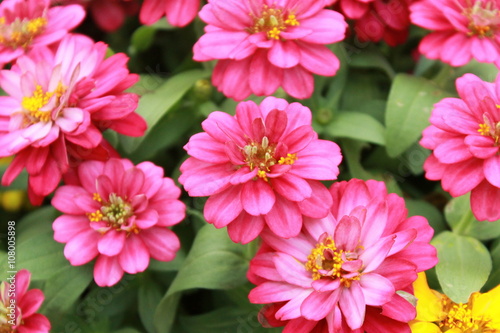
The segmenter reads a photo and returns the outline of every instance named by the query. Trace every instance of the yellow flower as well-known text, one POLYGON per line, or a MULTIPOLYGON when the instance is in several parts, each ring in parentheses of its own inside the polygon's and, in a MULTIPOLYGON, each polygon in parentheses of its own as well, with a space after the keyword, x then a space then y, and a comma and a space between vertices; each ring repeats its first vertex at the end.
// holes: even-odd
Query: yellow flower
POLYGON ((417 298, 417 317, 409 324, 413 333, 439 333, 443 332, 452 333, 500 333, 500 285, 486 293, 475 292, 471 294, 467 303, 455 303, 447 296, 429 288, 424 271, 418 277, 414 284, 415 297, 417 298))

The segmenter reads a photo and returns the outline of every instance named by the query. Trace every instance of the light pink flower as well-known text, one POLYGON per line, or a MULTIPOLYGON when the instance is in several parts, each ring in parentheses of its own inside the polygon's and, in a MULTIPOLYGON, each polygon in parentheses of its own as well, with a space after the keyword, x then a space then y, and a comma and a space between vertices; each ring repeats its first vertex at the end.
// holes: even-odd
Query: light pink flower
POLYGON ((311 126, 312 116, 310 110, 298 103, 288 104, 287 100, 268 97, 258 106, 252 101, 238 103, 235 117, 219 111, 214 112, 201 124, 205 131, 192 136, 185 148, 190 156, 181 166, 181 175, 179 179, 190 196, 210 196, 205 205, 204 214, 207 221, 214 224, 217 228, 228 226, 229 235, 234 242, 246 243, 256 238, 266 225, 278 236, 287 238, 297 236, 302 226, 302 215, 320 218, 327 216, 331 203, 331 197, 326 188, 318 180, 335 180, 339 172, 338 166, 342 158, 339 147, 333 142, 319 139, 311 126))
POLYGON ((361 41, 372 41, 377 42, 384 40, 389 46, 394 46, 405 42, 407 38, 410 25, 409 6, 412 0, 392 0, 388 1, 382 0, 372 0, 368 1, 358 0, 340 0, 340 11, 347 17, 355 20, 354 31, 361 41))
POLYGON ((95 43, 83 36, 71 35, 62 40, 56 53, 45 47, 38 47, 28 55, 20 57, 11 70, 1 70, 0 75, 0 85, 9 96, 0 96, 0 157, 16 155, 2 179, 2 185, 9 185, 26 166, 29 176, 29 193, 31 201, 39 204, 43 198, 54 190, 71 163, 75 163, 83 159, 106 159, 117 154, 102 137, 101 131, 109 128, 126 135, 139 136, 145 132, 146 122, 133 111, 137 108, 138 95, 123 92, 138 80, 138 76, 130 73, 126 67, 127 57, 120 53, 105 59, 107 45, 101 42, 95 43))
POLYGON ((81 6, 77 5, 73 5, 49 8, 50 4, 50 0, 10 0, 0 2, 0 69, 4 63, 10 63, 34 47, 52 44, 59 41, 69 33, 67 32, 80 24, 84 18, 85 12, 81 6))
POLYGON ((419 46, 419 51, 429 59, 438 59, 453 66, 463 66, 473 58, 480 62, 492 63, 499 59, 500 53, 500 0, 481 1, 477 0, 423 0, 413 3, 410 8, 411 12, 410 16, 412 23, 432 31, 429 35, 425 36, 419 46))
POLYGON ((307 219, 300 234, 296 238, 282 239, 269 232, 263 232, 264 249, 251 261, 248 277, 257 287, 250 292, 249 298, 252 303, 272 305, 263 309, 263 315, 271 326, 286 326, 283 332, 362 332, 375 333, 386 332, 393 333, 410 332, 408 322, 415 317, 415 307, 396 292, 401 291, 412 292, 411 285, 419 272, 433 267, 437 262, 436 251, 429 243, 434 233, 426 219, 420 216, 407 217, 404 200, 395 194, 388 194, 384 182, 354 180, 336 183, 330 189, 333 199, 332 214, 322 219, 307 219))
POLYGON ((97 257, 94 268, 94 279, 99 286, 112 286, 120 280, 125 272, 132 274, 144 271, 149 265, 150 257, 162 261, 172 261, 180 247, 179 239, 168 227, 177 224, 185 218, 185 205, 179 200, 180 190, 169 177, 164 177, 163 169, 149 162, 143 162, 135 166, 127 159, 112 159, 106 162, 94 161, 83 162, 77 169, 78 182, 58 188, 52 201, 52 205, 65 214, 57 218, 53 224, 55 240, 65 244, 64 254, 71 264, 76 266, 85 264, 97 257))
POLYGON ((36 313, 44 300, 44 296, 42 291, 38 289, 28 289, 30 283, 31 273, 25 269, 21 269, 12 279, 8 278, 8 282, 2 282, 0 285, 0 332, 19 333, 48 333, 51 328, 50 322, 44 315, 36 313))
POLYGON ((423 147, 434 150, 424 164, 426 178, 433 180, 441 180, 442 187, 454 197, 461 196, 471 191, 471 209, 478 220, 494 221, 500 219, 500 158, 499 154, 500 136, 500 75, 494 83, 485 82, 473 74, 466 74, 456 80, 456 86, 460 98, 445 98, 435 105, 430 119, 431 125, 423 131, 423 137, 420 143, 423 147))
POLYGON ((297 98, 309 98, 314 89, 313 74, 334 76, 339 67, 339 59, 324 45, 343 41, 347 25, 342 15, 332 10, 323 9, 326 4, 326 0, 285 0, 277 2, 273 0, 240 1, 236 0, 209 0, 199 13, 200 18, 209 25, 205 27, 205 33, 194 46, 194 59, 200 61, 219 60, 215 67, 212 80, 214 85, 227 96, 240 101, 252 94, 259 95, 271 95, 280 86, 290 95, 297 98))
POLYGON ((200 0, 145 0, 141 8, 139 16, 141 23, 149 25, 154 23, 159 20, 162 16, 166 16, 167 21, 174 26, 183 27, 189 24, 197 15, 200 5, 200 0))
POLYGON ((107 32, 112 32, 120 28, 123 24, 127 16, 135 16, 139 11, 140 5, 138 0, 52 0, 52 3, 57 4, 78 4, 84 6, 91 14, 93 19, 99 28, 107 32))

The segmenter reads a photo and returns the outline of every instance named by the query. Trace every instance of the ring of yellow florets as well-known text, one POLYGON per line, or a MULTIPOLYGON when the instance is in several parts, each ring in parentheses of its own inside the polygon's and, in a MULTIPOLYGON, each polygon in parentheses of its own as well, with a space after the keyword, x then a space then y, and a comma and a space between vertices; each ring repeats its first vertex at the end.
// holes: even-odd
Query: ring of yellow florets
POLYGON ((41 85, 36 85, 35 90, 32 96, 27 97, 23 97, 21 105, 25 111, 25 122, 27 125, 39 122, 47 122, 51 120, 51 116, 52 110, 40 110, 46 105, 47 105, 53 96, 58 99, 62 96, 65 91, 65 87, 60 82, 56 89, 52 92, 44 92, 41 85))
POLYGON ((29 20, 16 18, 12 23, 6 25, 6 21, 5 17, 0 17, 0 44, 13 49, 20 47, 26 48, 31 45, 34 38, 44 32, 46 26, 48 22, 46 18, 40 17, 29 20))
POLYGON ((491 319, 480 318, 474 317, 469 304, 455 303, 445 296, 442 300, 443 310, 446 315, 446 317, 437 324, 444 332, 453 329, 458 329, 464 333, 476 333, 481 332, 485 333, 496 332, 496 330, 489 328, 488 325, 491 319))
MULTIPOLYGON (((497 146, 500 144, 500 122, 495 123, 491 121, 490 116, 486 113, 484 114, 483 115, 483 119, 484 123, 478 124, 479 127, 477 131, 482 135, 485 136, 489 136, 493 138, 494 140, 494 145, 497 146)), ((500 108, 500 105, 497 105, 497 108, 500 108)))
POLYGON ((476 36, 482 38, 486 37, 489 38, 493 37, 498 29, 500 22, 500 13, 495 4, 492 2, 474 1, 474 6, 464 9, 462 14, 469 19, 468 30, 469 28, 468 36, 476 36))
POLYGON ((276 164, 281 164, 292 165, 297 159, 296 154, 289 154, 285 157, 282 157, 277 161, 275 157, 276 144, 269 144, 269 140, 265 135, 260 143, 252 141, 243 148, 244 161, 249 166, 250 170, 258 169, 257 173, 257 177, 262 179, 268 182, 267 174, 272 166, 276 164))
POLYGON ((300 25, 299 21, 297 20, 295 15, 291 12, 286 12, 280 8, 270 7, 264 4, 262 11, 258 17, 253 14, 249 14, 253 17, 254 23, 253 27, 249 29, 251 33, 265 32, 268 39, 272 39, 279 40, 281 32, 286 30, 290 26, 296 26, 300 25))
MULTIPOLYGON (((94 193, 93 200, 101 203, 100 209, 95 211, 96 212, 87 213, 87 216, 90 222, 106 222, 109 227, 118 230, 122 230, 122 226, 124 226, 127 222, 128 218, 130 218, 134 213, 130 203, 123 199, 119 196, 114 193, 110 193, 108 202, 103 201, 98 193, 94 193)), ((132 230, 127 230, 135 232, 133 233, 138 233, 138 229, 132 226, 132 230)))

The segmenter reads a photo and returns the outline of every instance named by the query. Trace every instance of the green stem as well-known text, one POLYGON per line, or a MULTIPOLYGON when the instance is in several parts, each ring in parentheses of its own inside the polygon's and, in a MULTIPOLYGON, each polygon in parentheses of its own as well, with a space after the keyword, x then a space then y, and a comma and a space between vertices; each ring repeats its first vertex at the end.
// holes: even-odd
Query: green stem
POLYGON ((472 225, 474 221, 474 218, 471 210, 469 209, 462 217, 458 223, 453 229, 453 230, 456 234, 463 235, 467 235, 467 233, 471 228, 472 225))

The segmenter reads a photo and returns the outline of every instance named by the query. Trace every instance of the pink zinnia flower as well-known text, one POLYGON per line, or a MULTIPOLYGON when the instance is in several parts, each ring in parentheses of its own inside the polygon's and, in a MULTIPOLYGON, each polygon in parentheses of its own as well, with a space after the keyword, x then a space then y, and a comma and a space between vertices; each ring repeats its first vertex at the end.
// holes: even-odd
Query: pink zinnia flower
POLYGON ((472 74, 466 74, 456 80, 456 86, 460 98, 446 98, 435 105, 430 119, 431 125, 423 131, 423 137, 420 143, 423 147, 434 150, 424 164, 426 178, 433 180, 441 180, 442 187, 454 197, 461 196, 471 191, 471 209, 478 220, 494 221, 500 219, 500 158, 499 154, 500 138, 500 75, 494 83, 485 82, 472 74))
POLYGON ((382 0, 373 0, 369 1, 357 0, 340 0, 340 4, 341 12, 349 18, 355 20, 354 30, 356 34, 361 41, 372 41, 377 42, 383 40, 389 45, 394 46, 400 44, 406 41, 410 24, 409 9, 409 5, 412 0, 392 0, 388 1, 382 0))
POLYGON ((78 180, 71 185, 66 185, 58 188, 52 201, 53 206, 66 214, 57 218, 53 224, 55 241, 66 243, 64 254, 71 264, 76 266, 85 264, 97 257, 94 268, 94 279, 99 286, 112 286, 120 280, 125 272, 132 274, 144 271, 149 265, 150 257, 162 261, 172 261, 180 247, 179 239, 168 227, 177 224, 185 218, 185 205, 179 200, 180 190, 169 177, 164 177, 163 169, 149 162, 144 162, 134 166, 128 159, 112 159, 106 162, 94 161, 83 162, 77 169, 78 180))
POLYGON ((126 66, 127 56, 120 53, 105 59, 107 45, 101 42, 95 43, 83 36, 71 35, 62 40, 56 53, 45 47, 38 47, 28 55, 20 57, 11 70, 1 70, 0 75, 0 85, 9 96, 0 96, 0 157, 16 155, 2 179, 2 185, 9 185, 26 166, 29 176, 29 193, 32 202, 39 204, 43 198, 54 190, 71 163, 83 159, 106 159, 115 152, 102 137, 101 131, 109 128, 126 135, 139 136, 145 132, 146 122, 133 111, 137 108, 138 95, 123 92, 138 80, 138 75, 130 74, 126 66))
POLYGON ((199 13, 200 18, 209 25, 205 27, 205 33, 194 46, 194 59, 198 61, 220 60, 215 67, 212 80, 214 85, 227 96, 240 101, 252 94, 259 95, 271 95, 280 85, 290 95, 297 98, 309 98, 314 90, 313 74, 333 76, 339 68, 339 60, 325 45, 343 40, 347 25, 342 15, 332 10, 323 9, 326 4, 325 0, 285 0, 278 2, 271 0, 239 1, 233 0, 209 0, 199 13))
POLYGON ((263 232, 264 249, 251 261, 248 277, 257 287, 250 292, 249 298, 252 303, 265 304, 274 304, 273 308, 264 308, 263 313, 271 326, 286 326, 284 332, 366 332, 370 333, 391 332, 397 333, 410 332, 408 322, 415 317, 415 307, 398 293, 398 291, 412 292, 411 285, 417 277, 417 273, 433 267, 437 262, 436 251, 429 243, 434 232, 424 217, 416 216, 408 218, 404 200, 395 194, 388 194, 384 182, 354 180, 336 183, 330 189, 334 201, 331 214, 322 219, 308 219, 301 233, 296 238, 282 239, 269 232, 263 232))
POLYGON ((28 289, 30 283, 31 273, 25 269, 21 269, 13 278, 6 279, 10 282, 2 282, 0 285, 0 332, 4 332, 13 333, 17 332, 22 333, 46 333, 50 331, 51 327, 50 323, 44 315, 36 313, 44 300, 44 296, 42 291, 38 289, 28 289))
POLYGON ((166 16, 167 21, 174 26, 183 27, 189 24, 197 15, 200 5, 200 0, 145 0, 141 8, 139 16, 141 23, 149 25, 154 23, 159 20, 162 16, 166 16))
POLYGON ((201 124, 205 131, 192 136, 185 148, 190 156, 181 166, 181 175, 179 179, 190 196, 210 196, 205 205, 204 214, 207 221, 214 224, 217 228, 228 226, 229 235, 234 242, 246 243, 256 238, 266 225, 278 236, 287 238, 297 236, 302 226, 302 215, 320 218, 327 216, 332 201, 327 189, 318 180, 335 180, 339 172, 338 166, 342 158, 339 147, 333 142, 319 139, 311 126, 312 115, 310 110, 298 103, 288 104, 287 100, 268 97, 258 106, 252 101, 238 103, 235 117, 219 111, 214 112, 201 124))
POLYGON ((85 15, 84 9, 78 5, 74 5, 49 8, 50 4, 50 0, 10 0, 0 2, 0 68, 6 63, 13 61, 34 47, 51 44, 59 41, 68 34, 68 31, 74 28, 81 23, 85 15))
POLYGON ((481 1, 475 0, 422 0, 411 5, 411 20, 414 24, 433 31, 428 35, 424 37, 419 46, 419 51, 429 59, 439 59, 453 66, 463 66, 473 58, 480 62, 492 63, 499 59, 500 51, 500 2, 496 0, 481 1))
POLYGON ((52 0, 52 3, 57 4, 78 4, 84 6, 91 14, 93 19, 99 28, 107 32, 112 32, 120 28, 123 24, 127 16, 132 16, 138 13, 140 6, 138 0, 52 0))

